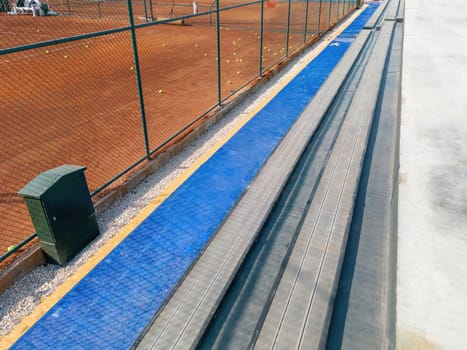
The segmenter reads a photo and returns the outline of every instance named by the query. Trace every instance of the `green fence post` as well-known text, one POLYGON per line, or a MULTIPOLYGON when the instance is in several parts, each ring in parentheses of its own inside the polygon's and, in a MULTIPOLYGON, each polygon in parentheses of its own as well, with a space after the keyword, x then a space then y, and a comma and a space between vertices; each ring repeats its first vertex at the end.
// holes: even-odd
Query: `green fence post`
POLYGON ((132 7, 131 0, 127 0, 127 4, 129 20, 133 52, 135 67, 136 80, 138 92, 140 109, 142 122, 143 131, 145 147, 146 157, 148 160, 150 157, 150 152, 145 111, 144 99, 141 80, 139 60, 139 56, 137 46, 136 34, 132 7))
POLYGON ((307 39, 307 33, 308 17, 309 4, 309 0, 306 0, 306 8, 305 15, 304 32, 304 43, 306 43, 307 39))
POLYGON ((291 0, 288 0, 288 11, 287 24, 286 41, 286 57, 288 57, 289 51, 289 44, 290 26, 291 8, 291 0))
POLYGON ((149 1, 150 7, 150 18, 151 22, 154 21, 153 10, 153 5, 152 0, 149 1))
POLYGON ((260 22, 260 33, 259 52, 259 76, 263 75, 262 74, 263 64, 263 44, 264 24, 264 0, 262 0, 261 3, 260 22))
POLYGON ((317 26, 317 30, 318 36, 321 32, 321 27, 320 29, 321 23, 321 18, 322 4, 322 0, 319 1, 319 6, 317 26))
POLYGON ((218 104, 220 107, 222 98, 221 93, 221 54, 220 49, 221 51, 220 44, 220 15, 219 4, 219 0, 216 0, 216 35, 217 57, 217 76, 218 98, 218 104))
POLYGON ((144 14, 145 22, 148 22, 147 6, 147 4, 146 0, 143 1, 144 9, 144 14))

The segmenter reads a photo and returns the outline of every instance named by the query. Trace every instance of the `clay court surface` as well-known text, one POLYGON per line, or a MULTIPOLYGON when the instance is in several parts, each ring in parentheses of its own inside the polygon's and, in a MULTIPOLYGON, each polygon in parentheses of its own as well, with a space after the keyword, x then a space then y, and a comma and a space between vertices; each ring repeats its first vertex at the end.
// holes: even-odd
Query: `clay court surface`
MULTIPOLYGON (((121 32, 37 48, 19 52, 0 55, 0 145, 2 152, 0 163, 0 219, 2 226, 0 237, 0 253, 5 252, 8 246, 19 242, 34 232, 27 210, 17 191, 42 171, 64 164, 83 165, 87 167, 86 176, 91 192, 145 155, 145 149, 130 30, 121 32)), ((185 20, 185 26, 162 24, 136 29, 142 87, 150 150, 154 149, 178 131, 216 105, 218 97, 217 80, 216 39, 215 14, 185 20)), ((223 100, 259 74, 259 24, 260 4, 221 12, 221 93, 223 100)), ((76 6, 72 16, 37 17, 29 16, 0 16, 0 49, 129 26, 124 3, 106 9, 102 2, 101 14, 107 13, 107 17, 93 18, 90 14, 77 16, 76 6)), ((287 3, 276 3, 274 8, 264 8, 263 67, 272 66, 285 56, 287 17, 287 3)), ((289 42, 289 53, 304 43, 305 3, 292 3, 289 42)), ((308 9, 307 38, 311 39, 318 29, 318 3, 310 3, 308 9)), ((328 25, 329 3, 322 3, 321 31, 328 25)), ((334 2, 331 8, 331 24, 344 15, 344 6, 338 12, 334 2)), ((145 23, 144 10, 135 5, 135 24, 145 23)), ((63 8, 52 3, 51 8, 59 13, 63 8)), ((154 12, 163 13, 155 5, 154 12)))

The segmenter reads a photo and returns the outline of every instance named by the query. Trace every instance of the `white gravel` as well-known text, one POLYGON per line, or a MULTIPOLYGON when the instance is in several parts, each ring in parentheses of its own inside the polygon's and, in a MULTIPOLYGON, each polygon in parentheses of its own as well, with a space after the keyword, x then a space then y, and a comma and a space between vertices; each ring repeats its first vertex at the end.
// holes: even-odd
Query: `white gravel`
POLYGON ((0 336, 5 336, 19 323, 21 319, 31 313, 44 297, 48 296, 82 265, 141 210, 189 166, 212 146, 220 140, 236 125, 272 93, 277 85, 288 79, 301 69, 314 53, 316 49, 312 48, 296 59, 285 69, 250 96, 221 120, 209 129, 180 153, 165 164, 122 199, 117 202, 98 217, 101 235, 92 243, 66 267, 60 267, 52 265, 38 267, 18 281, 0 296, 0 336))

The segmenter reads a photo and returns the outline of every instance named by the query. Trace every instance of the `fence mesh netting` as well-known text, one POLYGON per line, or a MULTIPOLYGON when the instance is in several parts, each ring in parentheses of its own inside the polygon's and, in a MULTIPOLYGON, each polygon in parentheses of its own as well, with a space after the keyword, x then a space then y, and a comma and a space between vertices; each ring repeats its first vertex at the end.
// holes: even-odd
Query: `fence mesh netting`
POLYGON ((0 235, 0 256, 11 245, 17 244, 34 232, 24 200, 17 195, 18 191, 41 172, 65 164, 86 165, 86 176, 90 190, 94 194, 118 185, 124 180, 128 170, 151 154, 225 100, 306 43, 310 42, 354 9, 356 2, 292 1, 252 1, 230 0, 186 2, 176 1, 131 1, 111 0, 105 1, 47 0, 0 0, 0 144, 1 148, 0 171, 0 220, 2 224, 0 235))

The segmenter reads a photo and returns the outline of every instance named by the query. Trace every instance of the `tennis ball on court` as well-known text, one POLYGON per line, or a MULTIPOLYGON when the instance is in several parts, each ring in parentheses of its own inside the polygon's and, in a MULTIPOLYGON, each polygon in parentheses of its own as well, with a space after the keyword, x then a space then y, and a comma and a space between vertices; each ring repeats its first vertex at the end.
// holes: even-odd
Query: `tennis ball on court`
POLYGON ((36 29, 36 32, 40 32, 40 29, 36 29))
POLYGON ((161 88, 158 92, 161 94, 164 93, 164 92, 161 88))
POLYGON ((64 57, 66 60, 69 56, 68 55, 64 55, 64 57))
POLYGON ((238 54, 235 52, 232 54, 235 56, 238 54))
POLYGON ((227 82, 228 84, 232 84, 232 81, 228 80, 227 82))
POLYGON ((134 68, 133 65, 132 67, 131 65, 130 70, 132 70, 133 72, 134 68))
POLYGON ((236 45, 236 41, 233 41, 233 45, 236 45))
POLYGON ((238 41, 241 41, 241 37, 240 38, 239 36, 238 41))
POLYGON ((15 245, 10 245, 7 249, 8 253, 9 252, 13 251, 16 247, 15 245))
POLYGON ((289 46, 289 49, 292 49, 292 46, 289 46))
POLYGON ((242 59, 239 59, 239 62, 242 62, 242 59))
POLYGON ((162 47, 166 47, 166 46, 165 42, 163 45, 162 43, 162 47))
POLYGON ((195 47, 198 47, 199 45, 200 44, 195 44, 195 47))
POLYGON ((235 72, 238 74, 236 75, 240 75, 241 72, 239 71, 235 72))
POLYGON ((256 36, 259 34, 256 32, 253 34, 256 36))
POLYGON ((277 56, 277 53, 275 51, 274 56, 277 56))
POLYGON ((45 53, 47 54, 51 51, 48 50, 46 50, 45 53))
POLYGON ((289 39, 293 39, 292 35, 291 37, 290 35, 289 39))
POLYGON ((227 58, 226 63, 230 63, 230 60, 228 59, 227 58))
POLYGON ((85 48, 89 48, 89 45, 85 45, 85 48))
POLYGON ((206 53, 204 53, 204 56, 207 57, 209 55, 206 53))
POLYGON ((264 50, 267 50, 269 48, 266 46, 264 46, 264 50))

